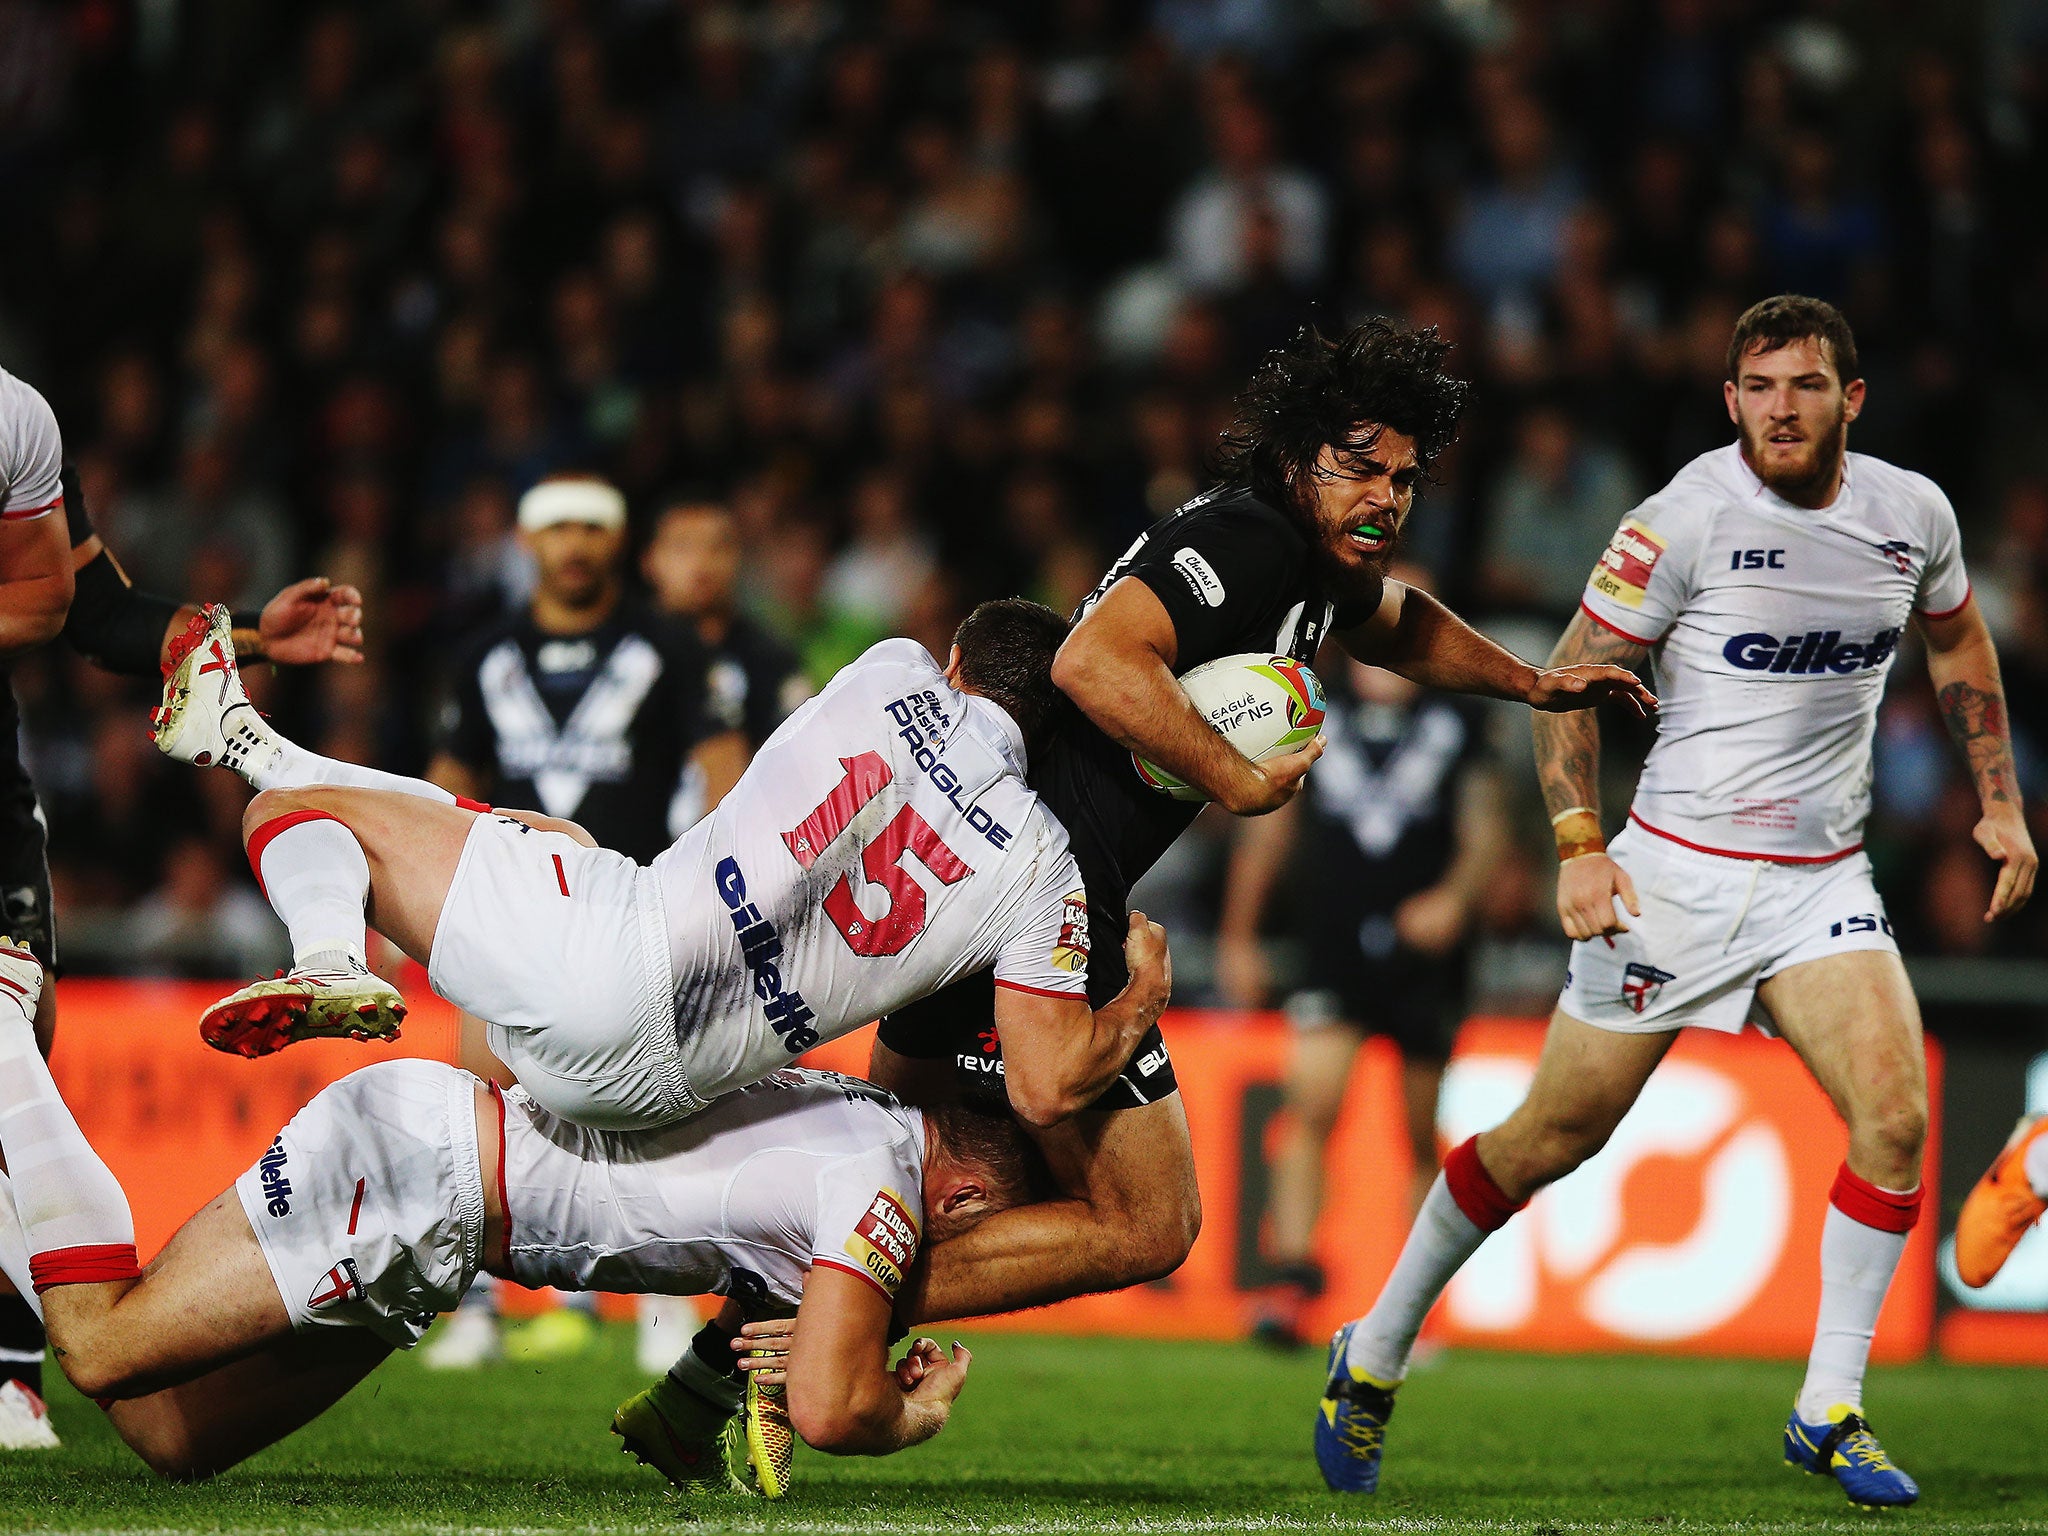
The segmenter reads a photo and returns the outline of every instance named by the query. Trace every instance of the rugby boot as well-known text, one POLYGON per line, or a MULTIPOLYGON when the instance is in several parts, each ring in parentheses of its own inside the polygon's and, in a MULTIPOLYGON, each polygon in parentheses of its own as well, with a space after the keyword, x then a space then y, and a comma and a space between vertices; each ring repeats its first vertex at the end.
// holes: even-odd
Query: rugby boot
POLYGON ((1891 1461, 1860 1412, 1842 1403, 1829 1408, 1825 1421, 1811 1424, 1801 1419, 1795 1407, 1784 1431, 1784 1458, 1786 1463, 1811 1475, 1833 1477, 1853 1504, 1870 1509, 1911 1505, 1920 1493, 1915 1481, 1891 1461))
POLYGON ((726 1464, 734 1487, 769 1500, 782 1499, 791 1487, 796 1436, 788 1413, 785 1384, 764 1387, 750 1375, 742 1410, 726 1425, 721 1438, 726 1464))
POLYGON ((1955 1256, 1959 1277, 1970 1287, 1982 1287, 1994 1278, 2025 1234, 2041 1219, 2048 1205, 2034 1189, 2025 1169, 2029 1152, 2048 1132, 2048 1114, 2022 1118, 2000 1154, 1972 1189, 1961 1210, 1955 1233, 1955 1256))
POLYGON ((610 1431, 622 1440, 622 1451, 662 1473, 675 1487, 687 1491, 752 1491, 730 1471, 723 1434, 743 1416, 665 1376, 648 1389, 627 1400, 615 1412, 610 1431))
POLYGON ((1352 1331, 1359 1325, 1354 1321, 1339 1329, 1331 1341, 1325 1389, 1318 1406, 1314 1432, 1315 1458, 1328 1487, 1335 1492, 1370 1494, 1377 1491, 1386 1425, 1392 1414, 1397 1383, 1383 1382, 1354 1371, 1348 1362, 1348 1347, 1352 1331))
POLYGON ((254 983, 215 1003, 201 1016, 200 1037, 214 1049, 248 1058, 268 1055, 305 1039, 326 1038, 391 1041, 397 1039, 407 1010, 400 994, 381 978, 364 969, 348 966, 336 969, 297 968, 254 983))
POLYGON ((161 703, 152 713, 153 738, 160 751, 176 760, 199 766, 223 766, 246 777, 249 766, 282 749, 278 738, 252 704, 240 677, 234 649, 230 610, 223 604, 207 604, 189 623, 186 630, 172 640, 161 703))
POLYGON ((25 945, 19 945, 10 937, 0 936, 0 996, 17 1005, 31 1024, 35 1019, 45 978, 41 964, 25 945))
POLYGON ((57 1449, 61 1443, 51 1423, 48 1410, 39 1395, 19 1380, 7 1379, 0 1386, 0 1450, 57 1449))

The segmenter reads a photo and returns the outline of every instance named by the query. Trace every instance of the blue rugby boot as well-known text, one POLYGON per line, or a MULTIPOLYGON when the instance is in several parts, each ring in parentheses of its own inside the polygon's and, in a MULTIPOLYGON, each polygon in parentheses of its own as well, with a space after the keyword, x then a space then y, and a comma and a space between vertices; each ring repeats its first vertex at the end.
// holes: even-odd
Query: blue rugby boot
POLYGON ((1331 1341, 1325 1390, 1318 1406, 1314 1432, 1315 1457, 1327 1486, 1334 1492, 1370 1494, 1377 1490, 1386 1425, 1393 1412, 1395 1383, 1386 1383, 1354 1371, 1348 1363, 1348 1344, 1356 1322, 1352 1322, 1339 1329, 1331 1341))
POLYGON ((1834 1477, 1852 1503, 1865 1509, 1912 1505, 1920 1495, 1914 1479, 1893 1464, 1860 1412, 1840 1403, 1829 1409, 1826 1421, 1811 1424, 1801 1419, 1795 1407, 1784 1432, 1785 1462, 1812 1475, 1834 1477))

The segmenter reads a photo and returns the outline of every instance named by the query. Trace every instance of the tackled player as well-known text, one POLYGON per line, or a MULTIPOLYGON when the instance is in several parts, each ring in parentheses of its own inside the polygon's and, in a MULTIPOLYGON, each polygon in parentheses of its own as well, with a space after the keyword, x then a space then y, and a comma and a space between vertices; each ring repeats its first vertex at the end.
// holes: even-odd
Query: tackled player
MULTIPOLYGON (((213 1476, 324 1413, 396 1347, 410 1347, 482 1270, 526 1285, 672 1294, 723 1293, 751 1317, 795 1310, 803 1324, 788 1414, 811 1446, 840 1454, 889 1454, 939 1433, 964 1382, 970 1356, 921 1339, 893 1370, 888 1359, 894 1295, 920 1246, 1033 1194, 1030 1152, 1014 1121, 957 1110, 908 1110, 878 1088, 834 1074, 785 1069, 662 1131, 596 1132, 558 1120, 517 1089, 503 1095, 457 1067, 417 1059, 373 1064, 320 1091, 233 1186, 189 1219, 145 1272, 138 1268, 132 1217, 123 1191, 81 1133, 36 1048, 31 1022, 43 975, 33 956, 0 939, 0 1149, 13 1173, 0 1176, 0 1269, 39 1295, 55 1356, 78 1390, 99 1399, 122 1438, 159 1474, 183 1480, 213 1476)), ((676 1367, 697 1394, 740 1391, 723 1372, 688 1356, 676 1367)), ((722 1483, 727 1472, 712 1463, 695 1480, 722 1483)))

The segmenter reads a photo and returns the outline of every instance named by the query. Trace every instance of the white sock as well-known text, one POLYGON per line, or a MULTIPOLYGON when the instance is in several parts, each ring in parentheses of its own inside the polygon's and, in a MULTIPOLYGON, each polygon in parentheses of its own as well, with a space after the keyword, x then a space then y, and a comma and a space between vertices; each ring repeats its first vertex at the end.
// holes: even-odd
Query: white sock
POLYGON ((306 788, 320 786, 380 789, 454 805, 458 797, 428 782, 323 756, 277 736, 273 752, 252 755, 241 774, 257 790, 306 788))
POLYGON ((14 1203, 11 1181, 4 1172, 0 1172, 0 1273, 4 1273, 40 1321, 43 1315, 40 1299, 34 1292, 26 1240, 14 1203))
POLYGON ((2036 1138, 2027 1149, 2023 1164, 2025 1175, 2036 1198, 2048 1200, 2048 1134, 2036 1138))
POLYGON ((14 1208, 34 1279, 47 1283, 128 1278, 135 1274, 133 1220, 124 1192, 88 1143, 60 1095, 26 1022, 0 1021, 0 1147, 6 1154, 14 1208))
POLYGON ((717 1371, 703 1361, 693 1345, 685 1348, 667 1375, 678 1385, 715 1404, 729 1408, 737 1408, 745 1393, 744 1379, 734 1375, 717 1371))
POLYGON ((1415 1339, 1428 1312, 1458 1269, 1471 1257, 1488 1235, 1467 1217, 1453 1198, 1446 1177, 1440 1173, 1431 1187, 1395 1265, 1372 1308, 1351 1333, 1348 1358, 1352 1370, 1386 1384, 1403 1380, 1415 1339))
POLYGON ((1826 1422, 1828 1408, 1841 1403, 1861 1412, 1863 1378, 1879 1312, 1909 1234, 1885 1231, 1856 1220, 1831 1201, 1826 1213, 1821 1246, 1822 1291, 1816 1331, 1805 1378, 1796 1404, 1800 1418, 1810 1423, 1826 1422))
POLYGON ((346 825, 326 814, 288 813, 257 828, 250 838, 251 859, 270 904, 291 933, 295 966, 330 970, 348 964, 367 970, 365 905, 371 884, 368 864, 360 844, 346 825))

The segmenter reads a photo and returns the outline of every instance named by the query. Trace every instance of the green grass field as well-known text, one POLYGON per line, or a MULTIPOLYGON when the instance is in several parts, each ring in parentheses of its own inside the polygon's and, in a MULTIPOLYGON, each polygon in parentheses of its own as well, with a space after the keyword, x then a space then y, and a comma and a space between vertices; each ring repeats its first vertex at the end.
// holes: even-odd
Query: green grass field
POLYGON ((2048 1530, 2048 1373, 1928 1365, 1877 1371, 1869 1403, 1888 1445, 1926 1491, 1917 1509, 1881 1516, 1857 1514, 1832 1486, 1780 1465, 1776 1440, 1798 1373, 1787 1365, 1453 1355, 1410 1381, 1394 1426, 1383 1493, 1341 1501, 1323 1492, 1307 1448, 1319 1361, 1227 1346, 983 1336, 962 1408, 939 1441, 891 1459, 843 1461, 800 1452, 797 1489, 780 1505, 671 1496, 658 1476, 621 1456, 606 1428, 613 1404, 637 1386, 626 1329, 610 1327, 597 1353, 543 1370, 506 1364, 451 1378, 396 1357, 321 1422, 212 1484, 186 1488, 153 1482, 91 1407, 60 1386, 52 1398, 67 1445, 61 1452, 0 1456, 0 1529, 196 1531, 641 1531, 926 1532, 1340 1530, 1480 1532, 1872 1530, 1874 1521, 1921 1530, 2048 1530))

